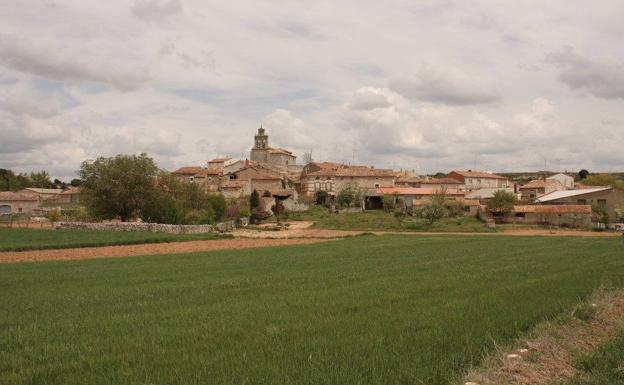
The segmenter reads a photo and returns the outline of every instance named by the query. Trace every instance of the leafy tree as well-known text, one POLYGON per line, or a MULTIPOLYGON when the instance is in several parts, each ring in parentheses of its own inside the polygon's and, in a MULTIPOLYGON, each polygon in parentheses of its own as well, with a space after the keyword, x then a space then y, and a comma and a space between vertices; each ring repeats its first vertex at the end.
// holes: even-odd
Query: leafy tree
POLYGON ((589 175, 590 174, 588 170, 584 169, 583 169, 578 172, 578 176, 579 180, 583 180, 587 178, 589 175))
POLYGON ((249 201, 251 211, 252 210, 258 208, 260 205, 260 199, 259 194, 255 188, 251 193, 249 201))
POLYGON ((593 204, 592 205, 592 211, 595 215, 597 219, 598 222, 603 224, 606 226, 609 222, 609 215, 608 210, 606 205, 601 203, 595 203, 593 204))
POLYGON ((35 172, 31 172, 30 174, 30 178, 32 186, 32 187, 41 188, 52 188, 54 185, 50 179, 50 176, 46 171, 42 170, 43 171, 35 172))
POLYGON ((79 187, 81 185, 82 181, 79 179, 75 178, 70 181, 70 185, 74 187, 79 187))
POLYGON ((420 214, 423 218, 427 219, 430 225, 446 216, 447 215, 447 211, 445 207, 435 202, 430 203, 425 205, 421 210, 420 214))
POLYGON ((139 155, 119 155, 109 158, 101 157, 93 161, 86 161, 82 163, 79 173, 86 204, 92 214, 97 217, 106 219, 119 217, 123 221, 127 221, 135 215, 139 214, 154 197, 157 188, 156 183, 156 177, 158 173, 158 169, 152 158, 143 153, 139 155))
POLYGON ((583 180, 583 184, 593 186, 609 186, 624 189, 624 181, 617 179, 613 174, 593 174, 589 176, 583 180))
POLYGON ((514 206, 517 200, 516 195, 510 192, 503 190, 499 190, 494 193, 493 198, 488 201, 486 205, 487 209, 491 212, 501 213, 505 215, 513 212, 514 206))
POLYGON ((0 191, 15 191, 32 186, 32 183, 28 175, 24 174, 15 174, 12 170, 4 169, 0 169, 0 191))

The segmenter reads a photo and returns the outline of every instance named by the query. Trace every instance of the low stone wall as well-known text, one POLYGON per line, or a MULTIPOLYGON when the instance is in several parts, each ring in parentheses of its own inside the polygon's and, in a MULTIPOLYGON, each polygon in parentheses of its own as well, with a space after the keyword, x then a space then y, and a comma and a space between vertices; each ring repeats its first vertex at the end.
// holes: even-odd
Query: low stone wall
POLYGON ((80 222, 68 222, 64 221, 58 222, 54 222, 53 227, 57 229, 81 230, 79 229, 96 230, 125 231, 148 232, 157 232, 173 234, 189 234, 220 233, 232 231, 234 228, 247 226, 248 222, 248 218, 244 218, 236 221, 229 221, 213 225, 178 225, 151 223, 135 222, 118 222, 102 223, 80 222))

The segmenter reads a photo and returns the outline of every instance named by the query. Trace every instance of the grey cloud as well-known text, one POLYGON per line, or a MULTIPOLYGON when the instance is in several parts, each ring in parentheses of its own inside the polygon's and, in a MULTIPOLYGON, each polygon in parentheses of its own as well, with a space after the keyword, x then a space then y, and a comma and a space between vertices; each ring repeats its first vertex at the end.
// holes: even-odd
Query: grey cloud
POLYGON ((348 108, 355 110, 371 110, 377 108, 386 108, 392 105, 388 100, 383 94, 374 92, 370 90, 358 90, 352 100, 348 105, 348 108))
POLYGON ((558 79, 564 83, 572 89, 576 90, 583 91, 596 97, 607 99, 624 99, 624 63, 620 62, 597 61, 583 56, 576 53, 572 47, 566 46, 560 50, 551 53, 546 57, 546 61, 552 63, 558 67, 559 71, 558 79))
POLYGON ((434 69, 427 67, 422 67, 414 76, 405 78, 398 78, 393 80, 389 83, 390 88, 408 98, 418 100, 457 106, 466 105, 472 105, 494 103, 502 100, 501 96, 493 89, 482 84, 477 80, 466 75, 458 71, 446 71, 434 69))
POLYGON ((134 16, 145 21, 160 21, 168 17, 181 12, 182 10, 182 3, 178 0, 170 0, 166 1, 154 0, 137 0, 132 7, 131 11, 134 16))
POLYGON ((129 90, 136 89, 148 79, 143 68, 136 68, 129 70, 107 61, 103 62, 93 58, 89 61, 53 41, 30 41, 12 36, 0 34, 0 65, 20 72, 34 75, 45 78, 63 81, 78 82, 87 81, 110 84, 121 90, 129 90))

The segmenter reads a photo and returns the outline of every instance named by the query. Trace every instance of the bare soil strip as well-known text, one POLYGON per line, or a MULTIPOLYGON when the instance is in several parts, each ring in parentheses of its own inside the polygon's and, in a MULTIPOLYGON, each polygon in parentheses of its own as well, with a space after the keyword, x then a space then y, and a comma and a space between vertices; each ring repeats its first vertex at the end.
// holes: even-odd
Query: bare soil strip
POLYGON ((40 250, 16 252, 0 252, 0 263, 30 262, 37 261, 62 260, 73 260, 150 255, 186 253, 203 251, 233 249, 252 248, 288 245, 296 245, 322 242, 330 240, 330 238, 309 238, 307 239, 241 239, 196 241, 148 244, 101 247, 79 248, 48 250, 40 250))
POLYGON ((576 314, 587 315, 589 319, 584 320, 572 315, 564 319, 540 324, 529 338, 523 340, 513 349, 498 351, 486 360, 483 368, 471 370, 461 382, 467 384, 492 385, 544 385, 562 382, 572 377, 576 371, 573 365, 575 357, 581 354, 588 354, 598 347, 616 336, 617 332, 624 326, 624 290, 610 291, 600 290, 587 304, 581 305, 575 309, 576 314))
POLYGON ((289 228, 278 231, 269 231, 253 228, 247 228, 235 229, 233 233, 235 237, 248 238, 333 238, 357 235, 365 233, 372 233, 378 235, 388 234, 421 236, 440 235, 495 236, 559 236, 582 237, 621 237, 621 234, 616 232, 600 232, 566 229, 528 229, 524 228, 512 229, 506 229, 500 232, 486 232, 482 233, 474 232, 433 232, 411 231, 389 231, 367 230, 338 230, 311 228, 314 222, 306 221, 299 221, 295 222, 289 222, 289 228))

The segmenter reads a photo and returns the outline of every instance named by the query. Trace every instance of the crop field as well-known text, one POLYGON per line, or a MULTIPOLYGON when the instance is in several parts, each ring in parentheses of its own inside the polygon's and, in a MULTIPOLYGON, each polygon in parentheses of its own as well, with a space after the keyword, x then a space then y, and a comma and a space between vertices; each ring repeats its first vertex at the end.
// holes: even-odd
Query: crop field
POLYGON ((91 230, 51 230, 20 228, 0 228, 0 251, 17 251, 47 249, 56 249, 82 247, 105 246, 152 243, 173 242, 215 239, 220 239, 228 236, 213 234, 205 234, 181 235, 161 233, 109 231, 91 230))
POLYGON ((448 236, 409 236, 389 235, 356 237, 310 245, 82 261, 0 264, 0 384, 446 384, 455 382, 466 368, 479 362, 496 345, 506 345, 539 322, 569 310, 599 286, 624 286, 624 247, 619 239, 595 238, 448 236))

